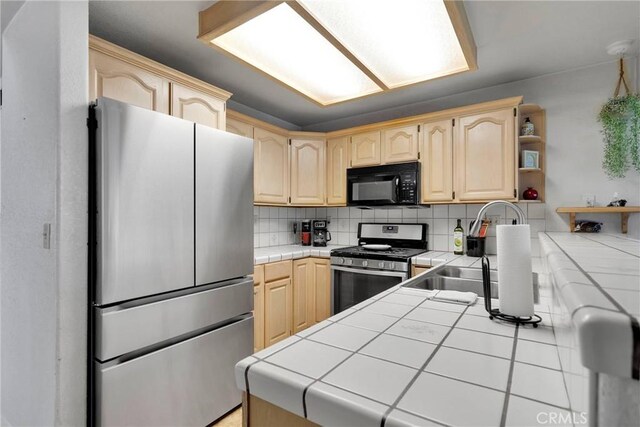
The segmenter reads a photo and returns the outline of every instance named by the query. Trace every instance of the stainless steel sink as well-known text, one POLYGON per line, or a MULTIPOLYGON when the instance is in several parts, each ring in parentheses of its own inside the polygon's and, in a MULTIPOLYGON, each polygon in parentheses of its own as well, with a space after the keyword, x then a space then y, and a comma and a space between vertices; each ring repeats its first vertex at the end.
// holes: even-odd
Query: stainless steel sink
MULTIPOLYGON (((481 297, 485 297, 484 293, 481 268, 461 267, 443 265, 435 267, 420 275, 406 281, 402 286, 415 289, 434 290, 453 290, 467 292, 474 292, 481 297)), ((490 272, 491 292, 491 298, 498 298, 498 272, 494 270, 490 272)), ((534 302, 539 302, 539 286, 537 273, 533 273, 534 302)))

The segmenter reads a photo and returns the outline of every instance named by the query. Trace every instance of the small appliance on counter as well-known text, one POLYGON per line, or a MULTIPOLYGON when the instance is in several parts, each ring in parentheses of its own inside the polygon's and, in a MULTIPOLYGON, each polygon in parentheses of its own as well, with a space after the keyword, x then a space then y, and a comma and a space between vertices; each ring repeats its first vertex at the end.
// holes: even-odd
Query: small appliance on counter
POLYGON ((310 246, 311 244, 311 220, 303 220, 301 223, 301 245, 304 246, 310 246))
POLYGON ((313 232, 313 246, 325 247, 327 246, 327 242, 331 241, 331 235, 327 228, 327 220, 312 220, 313 232))

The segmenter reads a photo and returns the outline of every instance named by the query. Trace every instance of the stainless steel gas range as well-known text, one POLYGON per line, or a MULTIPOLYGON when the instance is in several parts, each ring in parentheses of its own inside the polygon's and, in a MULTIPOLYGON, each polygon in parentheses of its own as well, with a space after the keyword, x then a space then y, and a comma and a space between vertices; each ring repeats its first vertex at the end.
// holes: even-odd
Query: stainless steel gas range
POLYGON ((335 249, 331 251, 332 294, 332 314, 336 314, 373 296, 388 289, 409 278, 411 269, 411 258, 427 251, 428 245, 428 224, 398 224, 360 223, 358 229, 358 246, 335 249))

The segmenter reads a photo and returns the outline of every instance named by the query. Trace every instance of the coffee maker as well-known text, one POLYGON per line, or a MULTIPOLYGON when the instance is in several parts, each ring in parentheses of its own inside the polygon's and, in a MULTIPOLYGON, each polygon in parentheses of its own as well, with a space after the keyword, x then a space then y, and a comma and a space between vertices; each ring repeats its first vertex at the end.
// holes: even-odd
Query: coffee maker
POLYGON ((331 235, 327 228, 327 220, 312 220, 313 234, 313 246, 323 246, 321 247, 327 246, 327 242, 331 241, 331 235))

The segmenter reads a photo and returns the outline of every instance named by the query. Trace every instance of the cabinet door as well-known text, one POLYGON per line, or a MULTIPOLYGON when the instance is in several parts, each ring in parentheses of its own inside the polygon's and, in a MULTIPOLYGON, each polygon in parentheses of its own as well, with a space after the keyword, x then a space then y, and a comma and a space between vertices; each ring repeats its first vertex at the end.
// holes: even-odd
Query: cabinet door
POLYGON ((514 199, 515 179, 515 119, 513 109, 507 109, 460 118, 456 137, 457 198, 461 201, 476 201, 500 199, 514 199))
POLYGON ((259 203, 264 203, 286 205, 289 197, 289 148, 287 138, 281 135, 276 134, 259 128, 254 128, 254 202, 259 203))
POLYGON ((293 269, 292 284, 293 292, 293 334, 301 331, 314 324, 315 310, 315 286, 313 272, 313 263, 308 259, 301 259, 293 261, 293 269))
POLYGON ((331 290, 330 267, 330 263, 328 259, 311 258, 312 262, 314 282, 315 282, 315 323, 320 322, 331 316, 331 290))
POLYGON ((225 102, 215 97, 174 83, 171 84, 171 115, 206 126, 222 130, 225 130, 225 121, 226 117, 225 102))
POLYGON ((306 140, 292 139, 290 148, 291 164, 290 185, 291 203, 297 205, 323 205, 325 202, 325 167, 326 169, 325 156, 326 142, 323 140, 306 140))
POLYGON ((418 159, 418 125, 413 125, 383 130, 382 139, 382 163, 395 163, 400 162, 413 161, 418 159))
POLYGON ((351 161, 351 166, 355 167, 379 165, 381 162, 381 133, 378 131, 355 135, 351 137, 351 146, 352 150, 351 161))
POLYGON ((420 266, 412 265, 412 272, 411 277, 414 277, 430 269, 431 267, 420 266))
POLYGON ((264 266, 254 266, 254 312, 253 310, 254 318, 254 352, 261 351, 264 347, 264 279, 264 266))
POLYGON ((265 346, 267 347, 284 339, 291 335, 292 316, 292 287, 291 278, 287 278, 271 282, 265 283, 264 292, 264 299, 265 309, 264 313, 265 319, 264 327, 265 331, 265 346))
POLYGON ((327 205, 333 205, 346 206, 346 193, 347 189, 346 176, 346 171, 349 165, 349 160, 350 154, 348 138, 344 137, 341 138, 327 140, 327 205))
POLYGON ((90 49, 89 54, 89 94, 92 101, 100 97, 106 97, 140 107, 168 114, 169 110, 169 82, 161 77, 130 64, 99 52, 90 49))
POLYGON ((226 131, 235 134, 253 139, 254 135, 253 134, 254 131, 253 126, 237 120, 228 118, 226 120, 226 131))
POLYGON ((446 120, 438 122, 422 124, 421 141, 421 203, 437 202, 453 201, 453 133, 452 120, 446 120))

